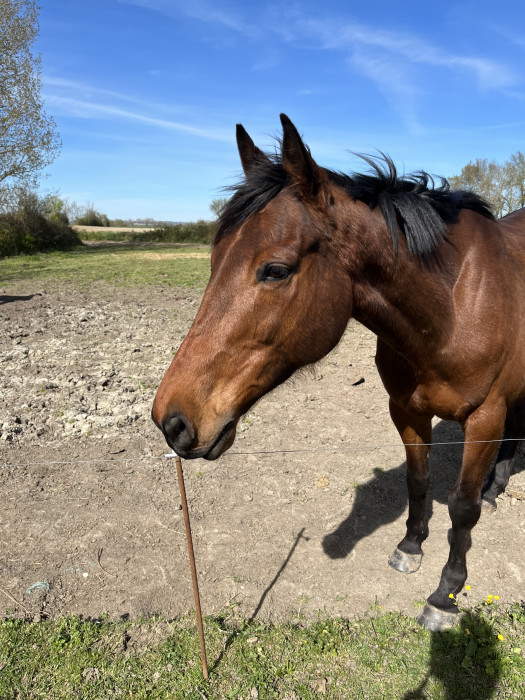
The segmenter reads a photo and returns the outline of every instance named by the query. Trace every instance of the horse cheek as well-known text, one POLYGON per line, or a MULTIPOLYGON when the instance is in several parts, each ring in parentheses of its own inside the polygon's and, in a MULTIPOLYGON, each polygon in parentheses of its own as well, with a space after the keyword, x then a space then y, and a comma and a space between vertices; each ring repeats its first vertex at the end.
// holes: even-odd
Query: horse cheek
POLYGON ((333 266, 329 274, 325 274, 318 282, 310 315, 310 341, 315 351, 317 356, 313 361, 319 360, 331 351, 339 342, 352 315, 352 288, 350 280, 346 274, 334 274, 333 266))

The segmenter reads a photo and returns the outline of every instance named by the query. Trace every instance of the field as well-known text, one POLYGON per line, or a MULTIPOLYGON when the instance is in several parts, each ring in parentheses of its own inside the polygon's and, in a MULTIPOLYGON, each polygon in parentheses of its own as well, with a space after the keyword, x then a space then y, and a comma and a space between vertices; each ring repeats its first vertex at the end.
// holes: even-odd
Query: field
MULTIPOLYGON (((393 697, 401 697, 425 681, 427 697, 446 697, 434 657, 445 663, 464 640, 465 693, 479 673, 475 650, 469 667, 465 626, 460 637, 435 636, 418 629, 413 619, 427 595, 435 588, 447 555, 448 512, 445 499, 457 473, 462 448, 456 443, 435 447, 432 459, 432 517, 421 570, 407 578, 387 567, 387 558, 403 534, 406 509, 403 450, 388 416, 386 396, 374 367, 374 337, 352 322, 339 346, 321 363, 266 397, 245 417, 233 449, 217 462, 184 462, 204 613, 207 617, 217 681, 212 693, 197 685, 198 663, 191 642, 175 655, 173 637, 187 635, 193 604, 176 476, 161 435, 149 418, 154 391, 196 313, 209 270, 208 251, 201 246, 92 245, 80 251, 0 261, 0 355, 4 371, 0 381, 0 481, 2 485, 0 615, 34 621, 33 626, 10 621, 24 650, 40 644, 31 633, 51 641, 67 656, 74 651, 71 640, 90 637, 89 650, 102 649, 137 674, 133 697, 171 697, 146 685, 157 672, 165 683, 165 668, 191 662, 193 675, 176 697, 393 697), (265 695, 256 668, 270 676, 278 667, 282 682, 265 695), (224 671, 244 667, 247 675, 228 681, 239 693, 227 696, 224 671), (150 648, 162 649, 161 666, 142 666, 150 648), (392 695, 382 695, 387 673, 396 666, 392 695), (342 679, 360 675, 370 674, 350 692, 342 679), (305 641, 318 652, 304 661, 298 650, 305 641), (415 675, 407 675, 413 657, 418 659, 415 675), (72 615, 101 622, 83 625, 72 615)), ((469 559, 469 590, 459 605, 485 611, 487 596, 499 596, 500 615, 470 621, 482 625, 476 644, 487 653, 491 694, 457 694, 450 697, 519 697, 511 668, 523 669, 524 632, 520 604, 525 598, 525 476, 521 452, 516 473, 495 514, 484 515, 475 529, 469 559), (495 646, 499 629, 504 631, 499 653, 495 646)), ((101 685, 106 671, 91 659, 92 677, 84 676, 75 661, 87 697, 116 697, 101 685)), ((449 444, 463 439, 456 425, 436 421, 433 440, 449 444)), ((0 649, 0 680, 10 665, 0 649)), ((17 697, 46 697, 22 689, 17 697)))

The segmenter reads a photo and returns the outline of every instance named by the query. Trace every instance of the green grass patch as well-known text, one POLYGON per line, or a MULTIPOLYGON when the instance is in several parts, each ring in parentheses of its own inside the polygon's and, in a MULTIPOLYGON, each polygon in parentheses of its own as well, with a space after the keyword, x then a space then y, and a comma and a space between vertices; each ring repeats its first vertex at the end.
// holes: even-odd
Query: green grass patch
POLYGON ((195 246, 165 245, 161 247, 144 245, 131 245, 86 246, 67 252, 55 252, 7 258, 0 260, 0 278, 3 284, 18 282, 37 281, 41 283, 56 282, 61 283, 70 282, 82 287, 98 281, 123 286, 155 286, 204 288, 210 275, 209 246, 195 246))
POLYGON ((455 630, 438 634, 421 629, 414 619, 392 613, 367 615, 360 620, 324 619, 308 624, 300 621, 272 625, 256 621, 238 621, 226 615, 205 620, 210 678, 207 683, 202 676, 198 639, 192 615, 171 623, 158 619, 136 622, 83 621, 76 617, 36 623, 11 618, 0 623, 0 697, 4 700, 12 698, 149 698, 261 698, 363 698, 388 700, 434 698, 476 699, 501 698, 521 698, 525 673, 525 604, 515 605, 505 610, 486 605, 467 612, 455 630))

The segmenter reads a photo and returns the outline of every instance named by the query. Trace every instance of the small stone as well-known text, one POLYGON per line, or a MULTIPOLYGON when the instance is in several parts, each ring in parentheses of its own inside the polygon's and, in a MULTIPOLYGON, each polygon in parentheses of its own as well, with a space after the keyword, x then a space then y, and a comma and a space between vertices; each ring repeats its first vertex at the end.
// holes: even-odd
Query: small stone
POLYGON ((322 475, 318 477, 317 482, 317 486, 319 489, 323 489, 329 486, 330 485, 330 481, 329 480, 325 475, 322 475))

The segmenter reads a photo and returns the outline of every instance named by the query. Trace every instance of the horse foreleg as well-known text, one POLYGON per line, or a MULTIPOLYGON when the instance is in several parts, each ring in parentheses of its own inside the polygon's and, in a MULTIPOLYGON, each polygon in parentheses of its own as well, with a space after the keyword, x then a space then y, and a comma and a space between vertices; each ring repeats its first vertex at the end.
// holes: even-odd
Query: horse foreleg
POLYGON ((498 446, 498 442, 503 436, 506 410, 504 404, 494 402, 489 405, 485 404, 470 415, 465 424, 465 445, 461 470, 455 485, 449 494, 448 505, 452 525, 448 560, 442 571, 441 579, 437 590, 430 595, 418 621, 427 628, 434 631, 440 631, 451 628, 455 623, 458 610, 454 599, 462 589, 467 577, 466 555, 471 543, 471 530, 478 521, 481 511, 481 488, 498 446))
POLYGON ((407 464, 407 470, 406 477, 408 490, 409 512, 406 523, 407 529, 406 534, 388 560, 391 567, 403 573, 413 573, 420 568, 423 553, 421 545, 428 535, 427 494, 429 479, 429 467, 428 463, 432 430, 430 417, 417 417, 408 414, 390 399, 390 413, 393 421, 405 445, 407 464))

